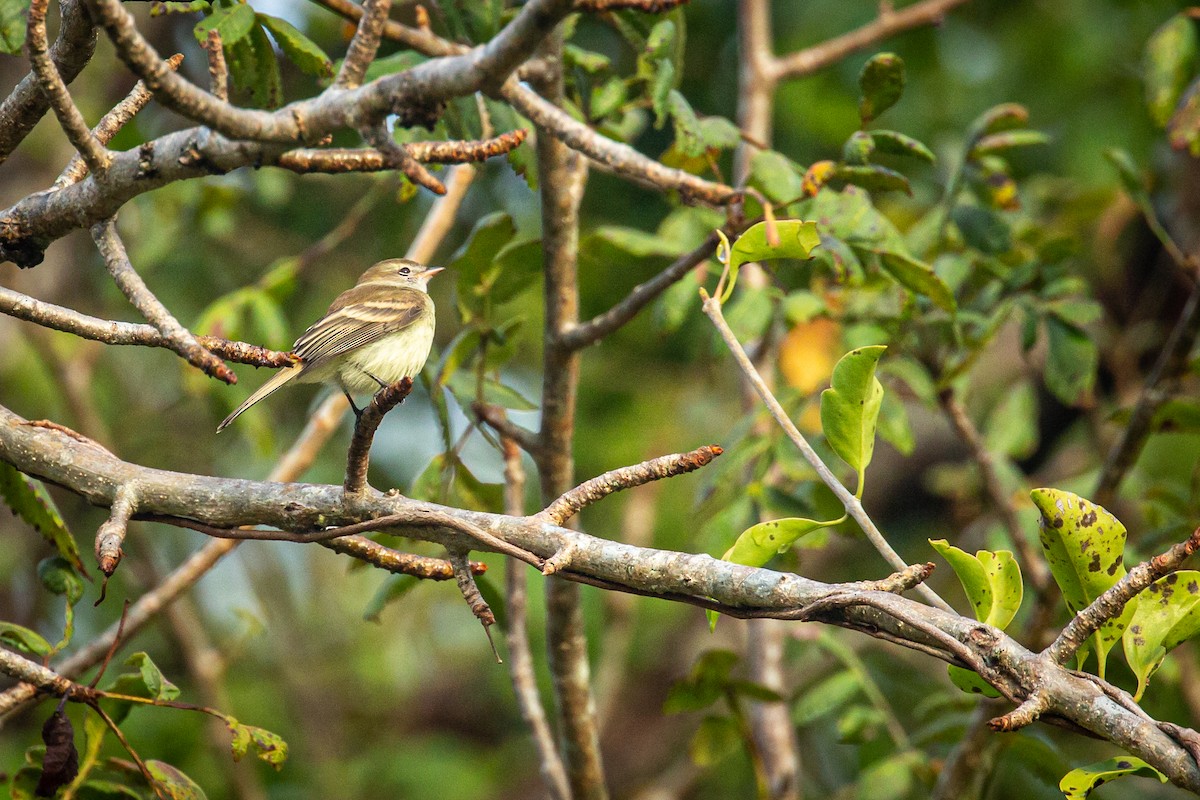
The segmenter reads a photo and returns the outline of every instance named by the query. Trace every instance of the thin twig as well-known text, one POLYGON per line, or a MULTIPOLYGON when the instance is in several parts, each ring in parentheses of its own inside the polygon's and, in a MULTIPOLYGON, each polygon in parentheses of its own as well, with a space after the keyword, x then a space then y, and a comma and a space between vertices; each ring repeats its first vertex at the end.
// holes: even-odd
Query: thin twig
POLYGON ((496 623, 496 617, 481 593, 476 583, 465 550, 454 549, 449 552, 449 559, 457 586, 472 613, 481 622, 497 663, 503 663, 491 634, 490 627, 496 623))
POLYGON ((447 192, 445 186, 435 177, 404 148, 396 142, 386 124, 382 121, 362 129, 364 136, 376 149, 381 155, 386 169, 399 170, 413 183, 431 190, 436 194, 443 195, 447 192))
POLYGON ((362 411, 357 420, 347 459, 347 466, 344 488, 347 493, 360 493, 366 489, 370 450, 375 434, 385 415, 402 402, 413 389, 413 380, 409 377, 404 377, 376 393, 367 407, 362 411))
POLYGON ((97 140, 72 100, 65 83, 48 51, 46 32, 46 14, 50 0, 31 0, 28 13, 27 49, 32 67, 40 82, 41 87, 70 142, 83 158, 94 175, 101 176, 106 172, 111 162, 111 157, 104 145, 97 140))
POLYGON ((561 525, 584 508, 615 492, 642 485, 654 481, 698 470, 723 453, 722 448, 716 445, 707 445, 687 453, 675 454, 655 458, 641 463, 612 470, 579 485, 559 497, 540 513, 561 525))
POLYGON ((541 445, 537 434, 513 422, 508 418, 506 410, 502 407, 477 401, 472 404, 471 408, 478 420, 492 428, 502 437, 510 439, 526 452, 532 455, 539 451, 541 445))
MULTIPOLYGON (((321 149, 299 148, 282 153, 275 161, 273 165, 299 173, 326 173, 371 172, 395 169, 394 157, 378 149, 325 148, 321 149)), ((425 142, 412 142, 396 146, 404 151, 413 161, 422 163, 453 164, 480 162, 495 156, 507 154, 523 142, 529 133, 524 129, 518 129, 488 139, 476 140, 425 142)))
POLYGON ((350 43, 341 67, 335 79, 335 86, 345 89, 351 89, 359 86, 378 49, 383 29, 391 7, 391 0, 364 0, 362 8, 364 12, 359 21, 357 29, 350 43))
MULTIPOLYGON (((409 575, 423 580, 442 581, 456 578, 451 564, 448 560, 397 551, 364 536, 350 535, 319 543, 332 551, 352 557, 376 567, 397 574, 409 575)), ((487 566, 484 562, 470 561, 470 570, 473 575, 484 575, 487 571, 487 566)))
MULTIPOLYGON (((107 145, 112 139, 152 98, 153 94, 142 81, 138 81, 128 95, 104 116, 91 131, 93 136, 102 144, 107 145)), ((88 173, 87 162, 77 153, 55 181, 52 188, 59 189, 83 179, 88 173)), ((184 57, 179 53, 166 60, 167 65, 173 70, 177 70, 184 57)))
MULTIPOLYGON (((724 319, 719 302, 701 289, 704 310, 718 330, 742 372, 755 389, 772 415, 817 474, 843 505, 848 515, 855 520, 877 550, 895 570, 904 570, 909 566, 893 549, 866 513, 858 499, 839 480, 825 464, 797 428, 768 387, 724 319)), ((915 588, 929 603, 940 609, 953 613, 953 608, 924 583, 915 588)))
POLYGON ((687 4, 690 0, 576 0, 575 5, 576 10, 591 13, 607 13, 620 10, 635 10, 651 14, 658 14, 666 12, 687 4))
POLYGON ((192 333, 182 326, 149 289, 131 264, 113 219, 109 219, 92 227, 92 237, 104 260, 113 280, 138 311, 161 333, 168 346, 188 362, 210 376, 229 384, 237 383, 236 375, 216 356, 200 344, 192 333))
POLYGON ((203 46, 208 56, 208 66, 211 94, 219 100, 228 102, 228 72, 224 56, 223 45, 219 31, 215 28, 209 28, 206 41, 203 46))
POLYGON ((1106 622, 1121 615, 1127 603, 1161 577, 1179 569, 1187 558, 1200 548, 1200 527, 1186 541, 1175 545, 1165 552, 1133 568, 1119 581, 1076 614, 1055 640, 1044 652, 1058 664, 1065 664, 1086 641, 1094 633, 1106 622))
POLYGON ((774 72, 779 80, 803 77, 841 60, 853 53, 872 46, 882 40, 898 33, 917 27, 940 24, 946 13, 969 0, 923 0, 900 9, 882 13, 873 21, 855 30, 813 46, 779 58, 774 65, 774 72))
POLYGON ((138 500, 138 488, 136 482, 131 482, 120 485, 112 505, 109 518, 99 527, 95 540, 95 552, 101 572, 107 577, 112 577, 123 555, 122 545, 126 535, 130 518, 136 511, 138 500))

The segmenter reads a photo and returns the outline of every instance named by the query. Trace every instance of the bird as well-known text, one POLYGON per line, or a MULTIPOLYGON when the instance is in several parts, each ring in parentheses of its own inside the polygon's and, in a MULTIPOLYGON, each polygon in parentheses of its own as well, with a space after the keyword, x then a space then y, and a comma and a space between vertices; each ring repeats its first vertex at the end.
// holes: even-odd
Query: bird
POLYGON ((364 272, 354 287, 340 294, 329 307, 325 315, 302 334, 292 347, 298 362, 276 374, 235 409, 217 428, 218 434, 249 408, 290 382, 331 384, 341 388, 357 417, 361 413, 354 403, 350 393, 372 393, 406 377, 413 378, 423 369, 432 345, 435 327, 435 308, 426 290, 429 280, 444 268, 427 266, 405 257, 379 261, 364 272))

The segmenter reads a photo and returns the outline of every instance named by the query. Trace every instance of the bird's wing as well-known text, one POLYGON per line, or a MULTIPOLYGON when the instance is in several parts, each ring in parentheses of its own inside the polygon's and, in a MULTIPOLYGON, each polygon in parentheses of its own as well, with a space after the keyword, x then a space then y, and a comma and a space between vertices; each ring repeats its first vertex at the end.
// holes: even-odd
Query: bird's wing
POLYGON ((350 290, 338 298, 325 316, 309 328, 295 343, 293 350, 306 365, 310 366, 377 341, 387 335, 402 330, 417 321, 431 301, 426 294, 415 289, 399 288, 386 299, 377 300, 359 299, 348 297, 354 290, 350 290))

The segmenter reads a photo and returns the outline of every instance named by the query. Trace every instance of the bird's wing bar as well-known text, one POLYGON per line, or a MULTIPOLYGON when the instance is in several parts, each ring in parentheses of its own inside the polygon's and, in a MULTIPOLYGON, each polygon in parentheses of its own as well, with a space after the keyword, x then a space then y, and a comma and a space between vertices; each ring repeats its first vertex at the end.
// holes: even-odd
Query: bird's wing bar
POLYGON ((383 301, 366 301, 343 307, 329 314, 310 327, 295 343, 294 351, 306 364, 311 365, 349 352, 412 325, 424 313, 428 297, 422 293, 413 291, 411 297, 407 291, 394 299, 383 301))

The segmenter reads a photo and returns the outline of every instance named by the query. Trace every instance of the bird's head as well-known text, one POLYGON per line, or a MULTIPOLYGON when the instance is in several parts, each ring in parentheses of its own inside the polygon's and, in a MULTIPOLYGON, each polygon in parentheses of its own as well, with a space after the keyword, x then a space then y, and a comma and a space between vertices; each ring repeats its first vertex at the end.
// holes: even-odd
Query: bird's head
POLYGON ((397 258, 378 262, 363 273, 358 282, 360 284, 368 282, 382 282, 397 283, 425 291, 429 280, 438 273, 443 271, 443 267, 431 267, 409 259, 397 258))

